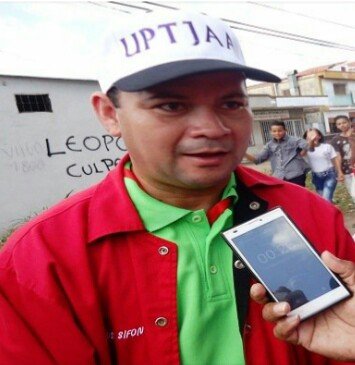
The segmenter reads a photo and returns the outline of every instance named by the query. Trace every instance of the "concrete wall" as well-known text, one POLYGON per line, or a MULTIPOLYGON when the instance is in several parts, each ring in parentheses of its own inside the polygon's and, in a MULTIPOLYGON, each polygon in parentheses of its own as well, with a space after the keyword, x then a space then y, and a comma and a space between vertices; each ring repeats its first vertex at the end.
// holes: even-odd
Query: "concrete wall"
POLYGON ((276 106, 276 102, 275 98, 269 95, 262 94, 258 95, 254 94, 255 95, 250 95, 249 100, 249 104, 253 111, 260 109, 272 108, 276 106))
POLYGON ((321 87, 321 83, 320 83, 317 75, 311 75, 309 76, 305 76, 298 79, 298 82, 300 91, 300 95, 305 96, 323 95, 323 92, 321 87))
POLYGON ((251 85, 247 87, 249 95, 265 95, 276 96, 274 84, 270 83, 257 83, 259 84, 251 85))
POLYGON ((99 89, 98 83, 91 81, 70 80, 0 76, 0 122, 1 126, 0 143, 0 233, 11 225, 61 200, 67 195, 87 187, 102 179, 124 153, 125 147, 122 140, 108 136, 97 120, 89 101, 91 93, 99 89), (54 112, 40 112, 18 113, 14 94, 49 94, 54 112))

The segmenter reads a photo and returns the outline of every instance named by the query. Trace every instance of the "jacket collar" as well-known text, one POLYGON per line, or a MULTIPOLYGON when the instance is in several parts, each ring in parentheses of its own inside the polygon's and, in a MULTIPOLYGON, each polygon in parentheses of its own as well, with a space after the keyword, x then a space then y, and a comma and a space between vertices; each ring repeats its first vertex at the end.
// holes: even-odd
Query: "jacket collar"
POLYGON ((90 202, 88 222, 88 243, 92 242, 104 236, 116 233, 122 233, 136 231, 141 231, 145 230, 144 226, 129 196, 124 183, 124 165, 130 159, 127 153, 120 161, 116 168, 109 172, 105 179, 98 184, 90 202))

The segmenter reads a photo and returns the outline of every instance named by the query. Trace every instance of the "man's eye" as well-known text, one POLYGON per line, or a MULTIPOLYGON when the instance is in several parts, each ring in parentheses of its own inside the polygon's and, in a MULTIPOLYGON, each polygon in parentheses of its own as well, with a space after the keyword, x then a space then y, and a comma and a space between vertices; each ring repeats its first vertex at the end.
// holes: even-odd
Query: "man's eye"
POLYGON ((165 111, 172 112, 176 112, 184 110, 185 107, 184 104, 177 102, 169 102, 171 103, 167 103, 159 105, 158 108, 159 108, 165 111))
POLYGON ((225 109, 234 110, 239 109, 245 107, 247 107, 247 102, 244 102, 232 100, 233 101, 227 101, 222 104, 222 108, 225 109))

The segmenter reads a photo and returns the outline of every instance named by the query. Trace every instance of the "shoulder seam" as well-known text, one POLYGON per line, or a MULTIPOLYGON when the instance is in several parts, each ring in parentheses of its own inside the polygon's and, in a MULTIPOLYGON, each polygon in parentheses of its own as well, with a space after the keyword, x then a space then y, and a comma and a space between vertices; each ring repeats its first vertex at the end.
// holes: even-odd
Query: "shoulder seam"
MULTIPOLYGON (((16 243, 23 239, 24 235, 25 236, 39 225, 44 222, 53 218, 80 204, 81 204, 86 201, 91 199, 93 195, 93 193, 92 193, 88 196, 86 196, 64 208, 57 212, 47 215, 47 211, 45 211, 39 216, 35 218, 39 221, 33 222, 32 225, 30 220, 27 224, 18 228, 21 229, 21 228, 25 230, 21 236, 17 237, 16 242, 16 243), (26 225, 28 225, 27 229, 26 225)), ((50 209, 55 208, 55 204, 54 206, 49 208, 50 209)), ((96 188, 93 190, 96 191, 96 188)))

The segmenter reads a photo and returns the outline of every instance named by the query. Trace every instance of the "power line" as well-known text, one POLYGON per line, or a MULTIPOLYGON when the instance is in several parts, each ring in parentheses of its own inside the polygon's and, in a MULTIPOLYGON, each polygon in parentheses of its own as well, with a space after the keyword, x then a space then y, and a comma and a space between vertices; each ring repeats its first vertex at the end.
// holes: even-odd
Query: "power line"
POLYGON ((250 1, 247 1, 247 3, 254 5, 271 9, 276 10, 282 12, 288 13, 307 18, 315 20, 329 24, 332 24, 338 26, 345 27, 343 28, 355 29, 355 27, 354 27, 350 25, 336 22, 326 19, 307 15, 302 13, 295 12, 288 10, 269 5, 262 3, 250 1))
POLYGON ((242 30, 274 37, 287 39, 304 43, 306 43, 332 48, 336 48, 343 49, 349 51, 355 51, 355 47, 350 46, 341 44, 340 43, 330 42, 319 39, 303 36, 297 34, 286 32, 282 32, 272 29, 264 27, 256 26, 245 23, 240 22, 229 19, 221 18, 222 20, 227 22, 231 24, 236 24, 240 26, 231 25, 231 28, 236 29, 242 30), (249 27, 252 29, 242 28, 243 27, 249 27))
POLYGON ((111 7, 104 5, 104 3, 97 2, 93 1, 88 1, 89 4, 101 7, 112 10, 122 12, 128 14, 133 14, 130 12, 122 9, 118 9, 117 7, 111 7))
MULTIPOLYGON (((231 24, 231 28, 245 31, 280 38, 296 41, 304 43, 312 44, 320 46, 332 48, 336 48, 355 52, 355 47, 338 43, 326 41, 319 39, 310 37, 302 36, 297 34, 286 32, 282 32, 274 29, 263 27, 241 22, 232 19, 220 18, 224 21, 231 24)), ((175 10, 179 10, 178 8, 171 6, 163 4, 147 1, 142 2, 149 5, 175 10)))
POLYGON ((114 4, 120 5, 132 8, 141 10, 145 10, 147 12, 152 12, 152 10, 148 8, 142 7, 135 5, 127 4, 119 2, 113 1, 109 1, 109 3, 114 4))
POLYGON ((161 7, 173 10, 179 10, 179 8, 163 4, 156 3, 148 1, 143 1, 143 3, 150 5, 161 7))
MULTIPOLYGON (((239 30, 273 37, 286 39, 303 43, 306 43, 324 47, 342 49, 348 51, 355 52, 355 47, 339 43, 331 42, 315 38, 304 36, 298 34, 287 32, 282 32, 274 29, 263 27, 241 22, 232 19, 222 18, 221 19, 229 24, 231 28, 239 30)), ((179 10, 179 8, 172 6, 167 5, 148 1, 143 1, 144 4, 151 5, 155 7, 161 7, 166 9, 175 10, 179 10)), ((134 5, 111 1, 113 2, 109 2, 113 4, 122 5, 131 8, 143 10, 149 12, 154 11, 151 9, 146 7, 142 7, 134 5)), ((119 10, 127 13, 132 14, 132 13, 121 9, 119 10)), ((107 6, 100 4, 102 6, 108 8, 107 6)), ((96 5, 98 3, 93 3, 96 5)))

